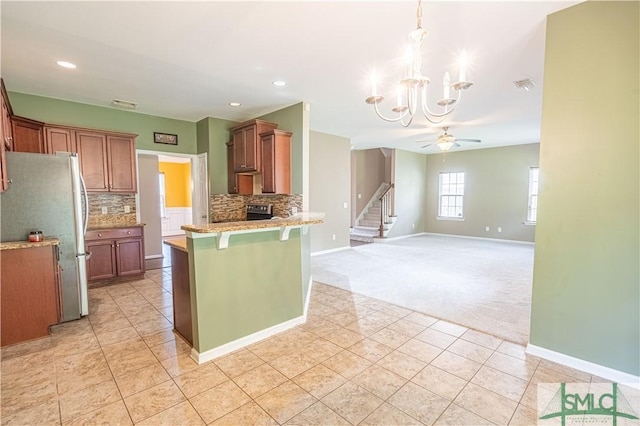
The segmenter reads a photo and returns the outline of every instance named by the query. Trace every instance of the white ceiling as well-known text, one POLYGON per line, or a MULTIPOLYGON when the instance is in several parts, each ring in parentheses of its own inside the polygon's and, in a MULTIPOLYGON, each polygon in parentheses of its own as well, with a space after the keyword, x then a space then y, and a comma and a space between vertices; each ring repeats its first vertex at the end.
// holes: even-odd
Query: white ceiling
MULTIPOLYGON (((410 128, 380 120, 364 101, 369 93, 369 72, 375 68, 382 81, 400 77, 400 65, 408 32, 415 28, 416 1, 312 1, 109 2, 1 1, 2 75, 8 90, 107 106, 113 98, 138 102, 137 112, 192 121, 212 117, 243 121, 302 101, 310 103, 310 129, 350 138, 356 149, 386 146, 427 153, 438 151, 435 147, 420 150, 416 140, 434 139, 441 129, 427 127, 425 119, 415 120, 410 128), (65 70, 54 63, 63 59, 77 64, 77 70, 65 70), (270 83, 280 78, 289 84, 279 89, 270 83), (228 107, 229 101, 242 102, 241 108, 228 107)), ((423 50, 423 73, 433 81, 433 102, 442 95, 440 82, 445 71, 457 76, 457 56, 465 48, 469 55, 468 79, 475 82, 452 117, 445 122, 456 137, 483 139, 482 144, 467 144, 458 150, 538 142, 540 133, 544 52, 545 16, 579 1, 423 2, 423 27, 430 32, 423 50), (515 88, 512 81, 532 77, 538 85, 529 93, 515 88)), ((380 106, 390 114, 390 99, 380 106)))

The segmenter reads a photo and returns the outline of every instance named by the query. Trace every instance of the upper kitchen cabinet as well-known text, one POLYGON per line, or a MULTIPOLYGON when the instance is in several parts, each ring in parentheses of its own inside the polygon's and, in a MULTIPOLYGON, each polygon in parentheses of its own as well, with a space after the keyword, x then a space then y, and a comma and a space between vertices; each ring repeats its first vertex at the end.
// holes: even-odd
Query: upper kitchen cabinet
POLYGON ((77 150, 79 157, 80 169, 88 192, 109 192, 109 185, 107 161, 107 137, 105 134, 82 131, 77 131, 75 135, 77 150))
POLYGON ((2 79, 0 79, 1 104, 0 117, 0 193, 8 189, 8 177, 7 172, 5 151, 11 149, 12 145, 12 133, 11 118, 12 112, 7 93, 2 79))
POLYGON ((291 190, 290 174, 290 149, 292 132, 284 131, 275 129, 260 134, 262 150, 262 192, 266 193, 289 194, 291 190))
POLYGON ((74 152, 78 153, 81 172, 84 178, 88 192, 104 192, 135 193, 137 189, 137 181, 135 147, 135 139, 137 135, 76 128, 47 126, 45 130, 46 140, 46 152, 52 154, 58 151, 74 152))
POLYGON ((244 123, 231 129, 233 137, 234 171, 238 173, 256 173, 260 172, 261 166, 261 145, 260 134, 278 128, 277 124, 259 120, 252 120, 244 123))
POLYGON ((126 136, 121 136, 107 135, 107 158, 109 182, 109 191, 114 192, 135 193, 137 189, 136 160, 135 155, 135 136, 130 135, 126 136))
POLYGON ((54 154, 61 151, 66 152, 76 153, 77 151, 75 140, 75 134, 73 130, 69 129, 45 126, 45 152, 49 154, 54 154))
POLYGON ((34 153, 45 153, 46 150, 44 138, 44 123, 26 118, 22 117, 14 116, 11 119, 12 125, 13 143, 11 149, 12 151, 34 153))

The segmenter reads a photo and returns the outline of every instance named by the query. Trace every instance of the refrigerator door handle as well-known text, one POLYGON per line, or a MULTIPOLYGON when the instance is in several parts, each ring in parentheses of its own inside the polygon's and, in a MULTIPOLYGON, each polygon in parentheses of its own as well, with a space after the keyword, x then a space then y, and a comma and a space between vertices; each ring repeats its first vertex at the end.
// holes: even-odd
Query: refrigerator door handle
POLYGON ((86 188, 85 182, 81 173, 79 173, 80 181, 82 188, 82 193, 84 196, 84 204, 85 208, 83 222, 83 234, 86 234, 88 225, 89 207, 88 200, 88 196, 86 188))

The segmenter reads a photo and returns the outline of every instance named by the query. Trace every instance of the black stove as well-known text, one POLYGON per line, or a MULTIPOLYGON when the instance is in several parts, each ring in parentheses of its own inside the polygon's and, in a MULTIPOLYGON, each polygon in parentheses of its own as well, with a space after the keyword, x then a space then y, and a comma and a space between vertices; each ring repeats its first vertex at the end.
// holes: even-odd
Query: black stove
POLYGON ((265 205, 255 204, 247 204, 247 220, 270 220, 273 216, 273 205, 269 204, 265 205))

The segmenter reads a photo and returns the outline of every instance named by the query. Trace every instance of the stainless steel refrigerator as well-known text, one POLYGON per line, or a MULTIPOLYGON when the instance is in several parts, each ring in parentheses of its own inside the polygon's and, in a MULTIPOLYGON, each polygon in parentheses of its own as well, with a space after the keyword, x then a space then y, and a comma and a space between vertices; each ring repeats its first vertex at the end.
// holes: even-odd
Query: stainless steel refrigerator
POLYGON ((84 238, 88 213, 88 204, 77 157, 73 154, 61 153, 54 155, 8 152, 6 154, 8 176, 10 180, 9 188, 0 195, 0 238, 2 242, 13 241, 27 241, 30 231, 40 230, 46 236, 58 238, 60 242, 61 289, 63 312, 63 321, 70 321, 88 314, 87 280, 84 238))

